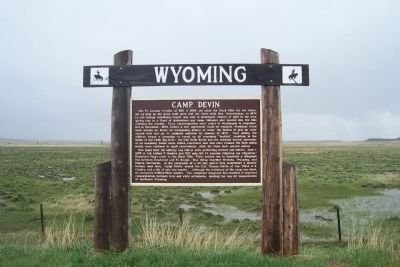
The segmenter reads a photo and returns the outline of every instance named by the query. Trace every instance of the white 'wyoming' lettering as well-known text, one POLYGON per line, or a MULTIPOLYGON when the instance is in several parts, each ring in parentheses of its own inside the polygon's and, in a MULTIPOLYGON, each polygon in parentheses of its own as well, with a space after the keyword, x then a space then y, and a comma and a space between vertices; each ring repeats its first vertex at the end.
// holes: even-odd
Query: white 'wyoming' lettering
POLYGON ((166 69, 163 65, 162 67, 154 67, 155 71, 156 79, 157 83, 165 83, 167 78, 168 68, 170 67, 166 67, 166 69))
POLYGON ((193 83, 191 82, 200 83, 212 84, 225 83, 241 83, 245 82, 247 77, 246 72, 246 66, 235 66, 237 67, 230 66, 214 65, 201 68, 203 67, 198 66, 194 67, 190 66, 155 66, 154 70, 156 82, 160 84, 167 83, 168 81, 172 81, 176 84, 181 83, 193 83))

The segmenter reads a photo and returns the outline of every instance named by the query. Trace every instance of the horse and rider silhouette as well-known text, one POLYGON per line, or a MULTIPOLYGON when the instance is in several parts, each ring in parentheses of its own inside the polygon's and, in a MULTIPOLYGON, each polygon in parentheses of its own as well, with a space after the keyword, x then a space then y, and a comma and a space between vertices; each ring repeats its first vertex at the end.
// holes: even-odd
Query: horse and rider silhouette
POLYGON ((291 80, 296 84, 297 84, 296 77, 297 79, 298 73, 295 72, 295 69, 292 69, 292 73, 288 76, 289 80, 291 80))
POLYGON ((97 70, 97 74, 94 75, 94 79, 97 81, 103 81, 103 78, 100 74, 99 70, 97 70))

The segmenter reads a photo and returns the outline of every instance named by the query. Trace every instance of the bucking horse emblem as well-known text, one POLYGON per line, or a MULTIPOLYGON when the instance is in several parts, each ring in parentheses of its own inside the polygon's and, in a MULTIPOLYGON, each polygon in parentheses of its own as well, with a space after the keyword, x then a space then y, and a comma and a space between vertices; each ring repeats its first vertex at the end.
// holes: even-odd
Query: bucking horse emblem
POLYGON ((97 81, 103 81, 103 78, 100 74, 99 70, 97 70, 97 74, 94 75, 94 79, 97 81))
POLYGON ((295 72, 295 69, 292 69, 292 73, 288 76, 289 80, 293 81, 296 85, 297 84, 296 77, 297 79, 298 73, 295 72))

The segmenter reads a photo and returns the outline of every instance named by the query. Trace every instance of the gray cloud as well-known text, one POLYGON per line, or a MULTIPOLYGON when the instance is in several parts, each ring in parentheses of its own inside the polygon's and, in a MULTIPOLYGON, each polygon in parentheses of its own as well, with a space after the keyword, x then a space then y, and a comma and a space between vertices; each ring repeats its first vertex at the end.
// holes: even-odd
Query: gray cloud
MULTIPOLYGON (((185 1, 181 0, 159 1, 56 1, 42 0, 38 1, 10 1, 3 3, 0 12, 0 31, 2 38, 0 45, 0 136, 14 138, 91 139, 109 139, 111 88, 82 88, 82 65, 112 64, 113 54, 124 49, 134 49, 134 64, 176 63, 259 63, 259 48, 264 47, 279 51, 281 63, 310 63, 311 87, 282 87, 282 106, 286 132, 285 137, 291 139, 357 139, 371 136, 396 137, 400 135, 397 121, 400 113, 400 107, 397 103, 400 95, 397 84, 400 39, 400 2, 388 0, 378 1, 310 1, 265 1, 261 0, 239 1, 185 1), (304 127, 310 121, 321 123, 325 119, 326 132, 310 123, 306 133, 293 130, 304 127), (374 116, 375 113, 391 115, 374 116)), ((241 96, 259 97, 260 87, 204 87, 164 88, 134 88, 134 96, 157 98, 165 96, 173 97, 190 96, 230 97, 241 96)))

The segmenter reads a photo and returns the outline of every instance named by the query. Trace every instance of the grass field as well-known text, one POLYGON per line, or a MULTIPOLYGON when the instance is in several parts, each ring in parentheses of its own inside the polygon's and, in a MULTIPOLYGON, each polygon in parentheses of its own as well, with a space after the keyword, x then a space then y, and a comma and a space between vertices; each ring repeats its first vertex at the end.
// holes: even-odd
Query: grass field
POLYGON ((20 146, 0 145, 0 266, 18 266, 48 264, 56 263, 61 266, 70 265, 116 266, 134 262, 142 267, 165 263, 174 266, 200 265, 205 266, 218 263, 222 266, 267 266, 272 264, 279 266, 298 266, 306 264, 316 266, 393 266, 400 265, 395 255, 399 251, 397 245, 387 246, 388 242, 400 243, 400 215, 397 203, 390 204, 390 199, 396 199, 400 188, 400 142, 324 143, 287 143, 284 147, 284 160, 299 166, 299 192, 300 196, 302 252, 300 256, 290 259, 264 258, 256 252, 259 246, 261 198, 261 187, 220 187, 216 188, 194 187, 142 187, 132 188, 132 235, 139 248, 122 254, 100 254, 92 251, 90 241, 93 222, 93 205, 94 169, 96 164, 110 159, 110 152, 107 146, 46 146, 40 145, 20 146), (179 207, 185 209, 185 216, 190 217, 190 224, 201 232, 217 231, 222 236, 237 230, 238 234, 253 237, 243 251, 228 247, 220 250, 206 249, 200 251, 165 245, 160 250, 156 244, 146 247, 138 245, 143 241, 143 232, 140 226, 148 215, 162 225, 177 225, 179 207), (64 248, 41 240, 40 231, 39 208, 41 202, 44 206, 47 228, 60 235, 56 228, 65 229, 72 217, 75 231, 72 239, 77 244, 64 248), (336 227, 332 208, 335 203, 342 207, 344 243, 340 245, 335 243, 336 227), (360 233, 367 225, 374 225, 377 240, 381 238, 386 245, 386 249, 378 244, 365 246, 369 233, 360 233), (362 236, 363 242, 356 245, 355 236, 362 236))

